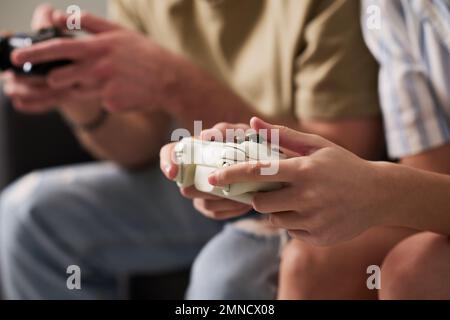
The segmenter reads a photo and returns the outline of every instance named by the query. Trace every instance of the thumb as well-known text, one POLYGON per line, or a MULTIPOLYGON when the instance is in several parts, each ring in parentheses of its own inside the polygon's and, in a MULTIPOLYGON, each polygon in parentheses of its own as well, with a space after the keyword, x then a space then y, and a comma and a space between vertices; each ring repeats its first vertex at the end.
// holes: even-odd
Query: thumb
POLYGON ((164 174, 169 180, 174 180, 176 177, 178 172, 178 168, 176 164, 174 163, 173 158, 173 151, 175 144, 176 143, 171 143, 162 147, 160 151, 160 166, 161 170, 164 174))
POLYGON ((48 4, 40 4, 35 10, 32 18, 31 25, 31 29, 36 31, 37 30, 49 27, 53 26, 52 25, 52 17, 53 7, 48 4))
MULTIPOLYGON (((117 30, 122 28, 121 26, 108 20, 83 11, 80 18, 80 22, 82 30, 87 32, 94 33, 100 33, 104 32, 117 30)), ((72 16, 59 11, 54 13, 53 19, 57 25, 61 25, 65 26, 68 19, 71 19, 72 16)))
POLYGON ((250 122, 251 127, 255 130, 258 131, 265 128, 268 132, 267 137, 270 142, 273 133, 272 130, 277 130, 279 135, 279 141, 280 147, 285 148, 300 154, 301 155, 308 155, 319 149, 332 146, 335 144, 317 135, 312 134, 308 134, 297 131, 284 126, 275 125, 267 123, 257 117, 253 117, 250 122))

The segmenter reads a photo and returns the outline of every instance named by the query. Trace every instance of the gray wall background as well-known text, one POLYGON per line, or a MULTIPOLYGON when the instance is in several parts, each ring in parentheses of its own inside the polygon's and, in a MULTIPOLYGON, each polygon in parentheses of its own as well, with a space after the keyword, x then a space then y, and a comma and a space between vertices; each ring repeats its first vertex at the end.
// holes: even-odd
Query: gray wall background
POLYGON ((88 11, 102 16, 106 16, 106 6, 107 0, 49 0, 0 0, 0 31, 22 32, 30 30, 30 22, 35 7, 41 3, 48 3, 59 9, 65 11, 69 5, 77 5, 84 11, 88 11))

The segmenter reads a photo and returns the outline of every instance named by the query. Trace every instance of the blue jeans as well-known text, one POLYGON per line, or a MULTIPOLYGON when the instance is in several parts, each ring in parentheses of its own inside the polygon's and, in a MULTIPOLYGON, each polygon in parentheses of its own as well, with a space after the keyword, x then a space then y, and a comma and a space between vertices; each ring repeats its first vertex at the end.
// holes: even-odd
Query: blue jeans
MULTIPOLYGON (((246 280, 258 275, 262 265, 252 263, 273 254, 275 265, 278 258, 277 253, 265 242, 256 243, 253 238, 243 234, 229 234, 229 227, 221 232, 223 225, 203 217, 194 210, 191 202, 181 197, 174 183, 166 180, 155 166, 142 173, 130 173, 108 163, 98 163, 43 171, 30 174, 9 187, 0 198, 0 268, 5 295, 11 299, 66 299, 79 298, 86 299, 119 298, 119 283, 130 274, 138 272, 156 273, 174 270, 189 266, 209 239, 220 232, 203 251, 193 269, 192 281, 188 294, 188 298, 233 298, 242 297, 242 287, 246 280), (66 283, 68 276, 66 270, 69 265, 78 265, 81 270, 81 290, 68 290, 66 283), (224 262, 216 259, 226 253, 235 257, 224 262), (233 277, 242 281, 238 287, 233 277), (251 265, 245 269, 241 265, 251 265), (223 291, 220 286, 228 286, 223 291), (207 269, 216 270, 210 273, 207 269)), ((254 284, 259 283, 266 289, 266 277, 249 283, 246 299, 259 297, 261 291, 254 284)), ((261 272, 265 273, 268 265, 267 260, 261 272)), ((273 296, 273 292, 266 292, 266 298, 273 296)))

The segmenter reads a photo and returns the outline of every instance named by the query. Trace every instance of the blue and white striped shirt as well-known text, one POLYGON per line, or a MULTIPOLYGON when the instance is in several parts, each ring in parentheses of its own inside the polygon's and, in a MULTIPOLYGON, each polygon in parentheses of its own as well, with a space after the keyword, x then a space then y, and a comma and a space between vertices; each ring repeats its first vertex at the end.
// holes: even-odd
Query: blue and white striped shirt
POLYGON ((380 99, 383 111, 389 155, 395 159, 416 154, 442 145, 450 141, 450 0, 364 0, 363 5, 362 24, 366 43, 380 64, 379 85, 380 99), (374 27, 366 19, 379 9, 379 28, 374 27))

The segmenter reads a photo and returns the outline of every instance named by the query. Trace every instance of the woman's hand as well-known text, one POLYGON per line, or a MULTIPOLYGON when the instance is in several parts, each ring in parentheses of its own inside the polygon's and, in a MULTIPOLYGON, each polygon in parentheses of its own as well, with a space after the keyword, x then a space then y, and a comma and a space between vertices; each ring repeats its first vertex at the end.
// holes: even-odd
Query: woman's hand
MULTIPOLYGON (((180 193, 185 197, 193 200, 194 207, 206 217, 218 220, 223 220, 239 216, 249 212, 252 208, 251 206, 213 195, 196 190, 194 186, 186 188, 180 188, 180 193)), ((178 168, 173 158, 173 149, 176 143, 166 144, 161 150, 160 155, 160 168, 168 179, 173 180, 176 178, 178 172, 178 168)), ((218 136, 226 137, 226 129, 241 129, 245 130, 249 128, 249 125, 241 124, 234 125, 226 123, 219 123, 211 129, 203 131, 200 138, 204 140, 211 140, 213 136, 216 140, 218 136)))
POLYGON ((285 187, 276 191, 258 193, 254 196, 253 206, 256 211, 268 214, 273 225, 289 230, 292 236, 316 245, 329 245, 353 238, 367 229, 383 222, 383 211, 380 207, 381 199, 389 190, 384 186, 380 186, 377 178, 378 170, 376 165, 360 158, 348 151, 316 135, 305 134, 283 127, 271 125, 257 118, 252 118, 251 125, 253 129, 279 130, 280 146, 297 153, 297 157, 279 161, 279 171, 274 175, 261 175, 261 168, 268 165, 259 163, 244 163, 217 170, 208 178, 212 185, 223 186, 239 182, 256 181, 284 182, 285 187))

